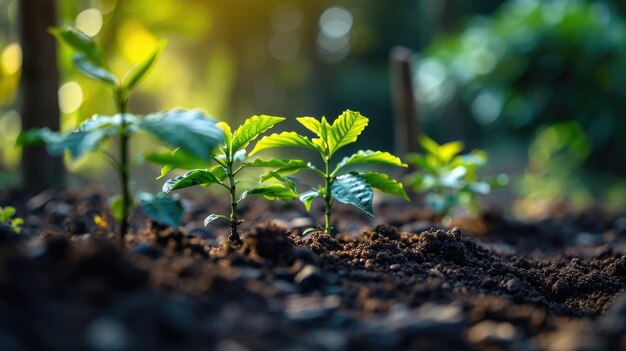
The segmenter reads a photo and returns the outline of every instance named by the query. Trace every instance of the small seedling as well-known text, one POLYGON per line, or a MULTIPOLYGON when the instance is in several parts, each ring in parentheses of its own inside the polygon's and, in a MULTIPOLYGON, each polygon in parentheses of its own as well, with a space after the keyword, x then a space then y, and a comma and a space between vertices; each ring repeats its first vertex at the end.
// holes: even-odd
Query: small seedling
MULTIPOLYGON (((120 241, 128 231, 128 216, 133 203, 129 187, 130 164, 129 159, 129 139, 134 132, 142 129, 172 147, 179 147, 194 155, 208 160, 214 147, 222 141, 222 133, 215 123, 200 112, 177 110, 152 114, 142 117, 128 113, 127 108, 131 92, 153 67, 165 46, 165 42, 160 42, 144 61, 133 67, 122 79, 106 67, 101 49, 91 38, 74 28, 55 28, 50 31, 62 42, 68 45, 74 50, 73 63, 81 73, 102 83, 112 89, 118 114, 111 116, 97 115, 81 124, 76 131, 65 133, 53 132, 46 128, 27 131, 20 136, 18 143, 22 145, 30 145, 45 144, 49 153, 58 155, 69 149, 71 157, 75 159, 90 151, 99 151, 108 158, 120 177, 121 196, 114 199, 111 206, 115 219, 120 222, 120 241), (103 149, 100 144, 109 137, 118 137, 118 154, 114 155, 103 149)), ((180 201, 161 195, 156 196, 143 193, 138 196, 146 214, 156 220, 171 226, 177 226, 182 216, 183 209, 180 201)))
POLYGON ((0 223, 3 223, 10 227, 15 234, 19 234, 21 232, 21 228, 24 221, 23 219, 18 217, 14 217, 16 213, 16 208, 9 206, 4 207, 0 207, 0 223))
MULTIPOLYGON (((344 158, 332 168, 333 164, 333 155, 341 148, 356 141, 358 137, 367 125, 369 120, 358 112, 346 110, 331 125, 324 116, 320 121, 310 116, 297 118, 298 122, 315 134, 318 138, 311 139, 293 132, 285 132, 264 137, 256 145, 250 155, 265 149, 280 147, 303 147, 319 152, 325 167, 323 171, 304 161, 298 160, 292 160, 303 168, 307 169, 320 176, 324 181, 322 185, 300 194, 299 198, 304 204, 308 212, 314 199, 319 197, 323 199, 325 204, 325 230, 326 234, 331 234, 331 209, 335 200, 344 203, 354 205, 372 217, 373 188, 402 198, 409 201, 401 183, 391 178, 386 174, 377 172, 366 172, 346 171, 348 167, 357 164, 382 164, 403 167, 407 166, 397 157, 387 152, 375 151, 360 151, 350 156, 344 158)), ((278 169, 275 173, 293 172, 298 169, 291 168, 284 171, 278 169)))
POLYGON ((198 185, 207 187, 215 184, 223 187, 229 191, 231 208, 229 216, 214 214, 209 215, 204 222, 205 226, 217 219, 224 219, 229 221, 230 227, 229 241, 234 245, 240 245, 241 241, 238 231, 238 226, 241 222, 237 216, 237 207, 240 202, 252 195, 260 195, 267 199, 289 201, 298 197, 294 181, 280 175, 290 169, 296 169, 306 166, 299 161, 272 159, 246 162, 246 147, 261 134, 285 118, 261 115, 252 117, 247 120, 234 132, 226 122, 217 123, 224 133, 224 141, 212 158, 217 165, 212 165, 179 149, 164 153, 157 153, 146 155, 146 160, 163 165, 161 177, 166 175, 175 168, 192 169, 183 175, 166 181, 163 187, 163 192, 167 193, 171 191, 198 185), (239 173, 248 167, 262 167, 274 169, 261 177, 262 182, 272 179, 281 183, 259 184, 242 192, 238 197, 239 173))
POLYGON ((475 150, 465 155, 458 155, 464 148, 463 142, 457 141, 451 142, 441 145, 427 136, 421 136, 418 142, 424 150, 424 154, 412 154, 408 156, 408 161, 420 169, 407 177, 407 181, 416 192, 427 193, 425 200, 427 205, 438 215, 449 216, 457 209, 464 208, 475 213, 479 210, 478 195, 485 195, 490 193, 492 189, 503 187, 508 183, 508 175, 502 174, 480 180, 478 176, 478 170, 486 165, 489 157, 483 150, 475 150))

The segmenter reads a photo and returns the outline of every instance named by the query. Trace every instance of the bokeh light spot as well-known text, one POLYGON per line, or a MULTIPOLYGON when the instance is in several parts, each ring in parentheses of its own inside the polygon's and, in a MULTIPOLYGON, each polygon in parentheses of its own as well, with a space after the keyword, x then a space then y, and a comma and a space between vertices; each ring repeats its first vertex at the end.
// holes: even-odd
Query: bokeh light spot
POLYGON ((59 101, 59 105, 61 112, 66 113, 71 113, 77 110, 81 105, 83 101, 83 92, 79 84, 73 81, 71 81, 62 85, 59 89, 58 93, 59 101))
POLYGON ((95 8, 91 8, 81 12, 76 18, 75 23, 76 28, 87 35, 92 37, 98 34, 102 27, 103 20, 101 11, 95 8))
POLYGON ((288 61, 296 58, 300 48, 300 41, 297 36, 293 34, 275 33, 270 39, 268 45, 268 49, 271 55, 278 60, 283 61, 288 61))
POLYGON ((0 59, 2 66, 2 71, 8 75, 11 75, 17 73, 21 67, 22 61, 22 53, 21 46, 17 43, 12 43, 5 47, 5 48, 2 52, 0 59))
POLYGON ((325 36, 332 38, 339 38, 348 35, 353 25, 353 18, 351 12, 344 8, 339 6, 332 6, 325 10, 321 16, 319 21, 320 29, 325 36))

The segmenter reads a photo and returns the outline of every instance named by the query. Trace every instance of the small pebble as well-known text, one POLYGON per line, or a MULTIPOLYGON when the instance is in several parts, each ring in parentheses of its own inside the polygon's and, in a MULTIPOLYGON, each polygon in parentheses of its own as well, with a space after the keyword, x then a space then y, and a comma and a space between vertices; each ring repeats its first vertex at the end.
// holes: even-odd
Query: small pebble
POLYGON ((397 272, 401 270, 401 265, 399 264, 393 264, 388 268, 393 272, 397 272))

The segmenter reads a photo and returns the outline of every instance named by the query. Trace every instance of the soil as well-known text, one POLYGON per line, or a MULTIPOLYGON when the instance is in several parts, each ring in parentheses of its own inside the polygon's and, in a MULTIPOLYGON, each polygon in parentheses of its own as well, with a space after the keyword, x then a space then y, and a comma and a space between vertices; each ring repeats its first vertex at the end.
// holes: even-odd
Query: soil
POLYGON ((92 216, 106 214, 105 197, 97 188, 80 191, 45 192, 30 199, 19 193, 0 193, 0 205, 14 204, 27 223, 22 234, 16 235, 0 225, 0 350, 19 350, 347 350, 626 350, 626 217, 611 216, 595 211, 533 223, 519 223, 491 210, 478 219, 457 221, 446 227, 436 223, 427 211, 398 202, 382 201, 375 207, 378 215, 374 222, 347 207, 337 206, 334 238, 318 231, 301 237, 302 229, 312 224, 318 213, 308 214, 298 205, 251 201, 242 210, 243 245, 235 250, 225 242, 226 224, 205 228, 201 222, 208 213, 221 211, 228 206, 210 197, 185 203, 188 211, 181 229, 168 228, 146 220, 140 212, 133 213, 133 232, 127 236, 124 249, 118 246, 112 228, 97 228, 92 216))

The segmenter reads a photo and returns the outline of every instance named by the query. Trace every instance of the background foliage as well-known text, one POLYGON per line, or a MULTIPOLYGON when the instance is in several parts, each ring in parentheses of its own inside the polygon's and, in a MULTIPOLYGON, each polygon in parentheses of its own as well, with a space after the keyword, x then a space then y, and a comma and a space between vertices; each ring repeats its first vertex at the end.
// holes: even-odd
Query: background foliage
MULTIPOLYGON (((462 138, 469 149, 482 148, 490 153, 492 169, 511 173, 518 192, 528 199, 571 200, 583 207, 596 198, 614 208, 624 208, 626 163, 614 160, 626 147, 620 134, 624 127, 626 68, 624 21, 626 3, 616 0, 520 0, 498 1, 430 0, 397 0, 392 3, 373 0, 310 1, 300 0, 232 1, 160 0, 157 5, 149 0, 58 0, 60 24, 75 25, 98 38, 114 71, 121 73, 144 58, 160 38, 168 39, 168 45, 155 69, 131 99, 130 109, 141 114, 174 108, 200 108, 214 117, 236 124, 253 114, 331 116, 349 107, 370 117, 370 128, 363 134, 363 145, 392 152, 392 111, 389 78, 389 50, 399 44, 418 52, 415 68, 416 96, 427 133, 441 143, 462 138)), ((20 152, 12 146, 20 130, 20 117, 15 108, 21 53, 15 26, 17 0, 0 0, 0 166, 4 174, 15 178, 20 152)), ((95 113, 110 114, 114 111, 108 90, 78 75, 70 66, 71 49, 59 47, 59 61, 62 77, 59 93, 63 130, 69 130, 95 113)), ((99 159, 88 158, 70 167, 86 179, 102 178, 106 167, 99 159)), ((156 149, 147 139, 136 139, 132 147, 138 152, 156 149)), ((138 190, 158 190, 158 182, 141 184, 138 190)), ((291 117, 283 127, 303 131, 291 117)), ((137 174, 144 180, 156 172, 151 168, 137 174)))

